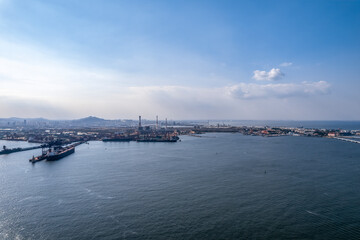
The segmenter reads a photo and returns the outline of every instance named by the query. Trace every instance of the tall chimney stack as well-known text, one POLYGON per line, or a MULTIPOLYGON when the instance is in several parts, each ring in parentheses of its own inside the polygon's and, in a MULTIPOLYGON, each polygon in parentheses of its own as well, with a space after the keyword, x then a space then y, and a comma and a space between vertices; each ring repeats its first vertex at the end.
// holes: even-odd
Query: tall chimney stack
POLYGON ((139 128, 141 128, 141 116, 139 116, 139 128))
POLYGON ((156 129, 158 129, 158 116, 156 116, 156 129))

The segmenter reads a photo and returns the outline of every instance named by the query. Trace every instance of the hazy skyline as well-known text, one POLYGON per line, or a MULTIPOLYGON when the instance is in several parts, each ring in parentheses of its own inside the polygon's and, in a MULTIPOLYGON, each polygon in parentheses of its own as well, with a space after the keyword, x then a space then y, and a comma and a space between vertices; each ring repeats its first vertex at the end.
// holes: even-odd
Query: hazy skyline
POLYGON ((0 0, 0 117, 43 117, 51 119, 73 119, 91 115, 110 119, 135 118, 140 115, 151 120, 156 115, 177 119, 328 120, 360 120, 360 1, 165 1, 21 1, 0 0))

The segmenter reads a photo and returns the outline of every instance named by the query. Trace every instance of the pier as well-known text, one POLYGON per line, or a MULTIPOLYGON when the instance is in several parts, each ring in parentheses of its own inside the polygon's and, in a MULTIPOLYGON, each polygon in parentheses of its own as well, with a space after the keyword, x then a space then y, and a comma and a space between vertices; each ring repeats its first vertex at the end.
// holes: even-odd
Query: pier
POLYGON ((334 138, 336 139, 349 142, 356 143, 360 144, 360 141, 359 140, 355 140, 346 138, 342 138, 336 137, 334 138))
POLYGON ((13 153, 18 152, 31 150, 41 148, 44 146, 26 147, 28 148, 16 148, 8 149, 4 146, 2 151, 0 151, 0 155, 13 153))

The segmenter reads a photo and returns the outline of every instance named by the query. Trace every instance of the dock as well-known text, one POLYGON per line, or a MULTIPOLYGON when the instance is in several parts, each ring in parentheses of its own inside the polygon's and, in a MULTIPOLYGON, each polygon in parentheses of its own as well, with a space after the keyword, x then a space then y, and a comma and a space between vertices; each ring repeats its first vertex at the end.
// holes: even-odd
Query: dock
POLYGON ((356 143, 360 144, 360 141, 359 140, 355 140, 347 138, 334 137, 336 138, 334 139, 336 139, 349 142, 356 143))
POLYGON ((0 150, 0 155, 9 154, 17 152, 26 151, 36 149, 44 147, 42 146, 29 147, 25 148, 16 148, 8 149, 4 146, 3 150, 1 152, 0 150))

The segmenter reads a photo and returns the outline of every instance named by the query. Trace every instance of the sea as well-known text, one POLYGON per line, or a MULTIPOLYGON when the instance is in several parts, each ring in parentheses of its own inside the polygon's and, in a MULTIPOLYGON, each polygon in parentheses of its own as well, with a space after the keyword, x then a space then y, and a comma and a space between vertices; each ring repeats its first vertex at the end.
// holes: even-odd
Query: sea
POLYGON ((292 120, 294 121, 282 120, 210 120, 207 122, 202 122, 205 124, 214 125, 221 124, 219 125, 242 126, 258 126, 281 127, 286 127, 307 128, 325 129, 332 130, 339 130, 337 129, 346 130, 360 130, 360 121, 298 121, 292 120))
MULTIPOLYGON (((211 133, 198 136, 181 136, 181 142, 172 143, 103 142, 93 141, 76 147, 75 153, 58 161, 29 163, 28 159, 41 153, 39 149, 0 156, 0 239, 149 239, 204 239, 208 240, 229 239, 360 239, 360 144, 341 141, 336 139, 294 136, 274 137, 246 136, 239 133, 211 133)), ((21 147, 37 145, 24 142, 0 141, 0 146, 21 147)))

